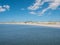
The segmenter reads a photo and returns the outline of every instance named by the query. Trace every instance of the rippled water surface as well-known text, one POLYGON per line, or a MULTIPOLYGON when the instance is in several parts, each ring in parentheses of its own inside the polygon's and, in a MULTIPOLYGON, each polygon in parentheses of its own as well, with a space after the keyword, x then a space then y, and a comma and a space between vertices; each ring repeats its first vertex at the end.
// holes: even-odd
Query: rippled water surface
POLYGON ((12 25, 0 24, 0 45, 60 45, 60 28, 53 28, 47 27, 35 26, 21 25, 12 25))

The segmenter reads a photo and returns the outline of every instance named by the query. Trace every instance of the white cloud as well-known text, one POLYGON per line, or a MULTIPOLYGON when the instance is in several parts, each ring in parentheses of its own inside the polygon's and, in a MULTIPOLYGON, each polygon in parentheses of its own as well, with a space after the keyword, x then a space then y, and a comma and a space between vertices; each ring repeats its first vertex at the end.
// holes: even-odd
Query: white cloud
POLYGON ((0 12, 2 12, 6 11, 5 7, 4 9, 3 6, 0 6, 0 12))
POLYGON ((36 0, 34 4, 31 6, 27 8, 30 10, 36 10, 40 8, 41 6, 42 8, 42 4, 43 6, 45 2, 48 2, 49 3, 48 7, 42 10, 43 11, 37 14, 42 15, 46 12, 46 11, 50 9, 53 10, 57 9, 58 7, 59 5, 60 7, 60 0, 42 0, 44 1, 40 0, 36 0))
POLYGON ((31 14, 36 14, 36 13, 32 11, 33 12, 28 12, 31 14))
POLYGON ((49 8, 54 9, 56 9, 59 5, 60 7, 60 0, 54 0, 50 3, 49 8))
POLYGON ((0 12, 3 12, 7 10, 3 8, 0 8, 0 12))
MULTIPOLYGON (((52 9, 53 10, 57 9, 58 6, 60 6, 60 0, 51 0, 51 2, 50 2, 48 7, 42 10, 41 14, 40 12, 41 15, 45 13, 48 9, 52 9)), ((48 0, 48 2, 49 2, 49 1, 48 0)))
POLYGON ((42 10, 42 12, 38 14, 40 15, 44 14, 49 8, 45 8, 47 9, 42 10))
POLYGON ((34 4, 28 7, 29 10, 36 10, 40 8, 40 6, 41 0, 36 0, 34 4))
POLYGON ((8 5, 4 5, 3 7, 9 10, 10 8, 10 6, 8 5))
POLYGON ((10 9, 10 6, 8 5, 2 5, 4 6, 0 6, 0 12, 2 12, 6 11, 10 9))

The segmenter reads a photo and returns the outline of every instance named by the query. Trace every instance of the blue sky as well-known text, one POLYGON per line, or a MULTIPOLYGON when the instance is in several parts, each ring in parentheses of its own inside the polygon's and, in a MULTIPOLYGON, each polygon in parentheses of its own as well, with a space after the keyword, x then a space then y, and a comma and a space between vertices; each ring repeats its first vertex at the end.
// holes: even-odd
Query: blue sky
POLYGON ((60 21, 60 0, 0 0, 0 22, 13 22, 11 21, 15 22, 26 21, 60 21))

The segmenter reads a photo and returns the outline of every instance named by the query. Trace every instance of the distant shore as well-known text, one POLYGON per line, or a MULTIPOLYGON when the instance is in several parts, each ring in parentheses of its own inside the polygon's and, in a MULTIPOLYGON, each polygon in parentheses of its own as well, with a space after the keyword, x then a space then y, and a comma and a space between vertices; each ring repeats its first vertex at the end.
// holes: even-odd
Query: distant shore
POLYGON ((1 24, 13 24, 24 25, 31 25, 40 26, 51 27, 55 27, 53 28, 57 27, 55 28, 60 28, 60 24, 50 24, 44 23, 46 24, 42 23, 38 24, 40 23, 0 23, 1 24))

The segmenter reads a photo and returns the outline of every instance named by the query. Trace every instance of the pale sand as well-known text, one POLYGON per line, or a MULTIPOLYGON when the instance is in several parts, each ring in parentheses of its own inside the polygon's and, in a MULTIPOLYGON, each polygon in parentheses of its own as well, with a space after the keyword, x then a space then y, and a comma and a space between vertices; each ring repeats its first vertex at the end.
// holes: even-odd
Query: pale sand
POLYGON ((26 23, 0 23, 1 24, 13 24, 24 25, 31 25, 40 26, 49 27, 60 28, 60 24, 53 24, 55 25, 49 24, 42 24, 30 23, 24 24, 26 23))
POLYGON ((25 25, 31 25, 40 26, 49 27, 60 28, 60 25, 56 24, 57 25, 47 24, 22 24, 25 25))

